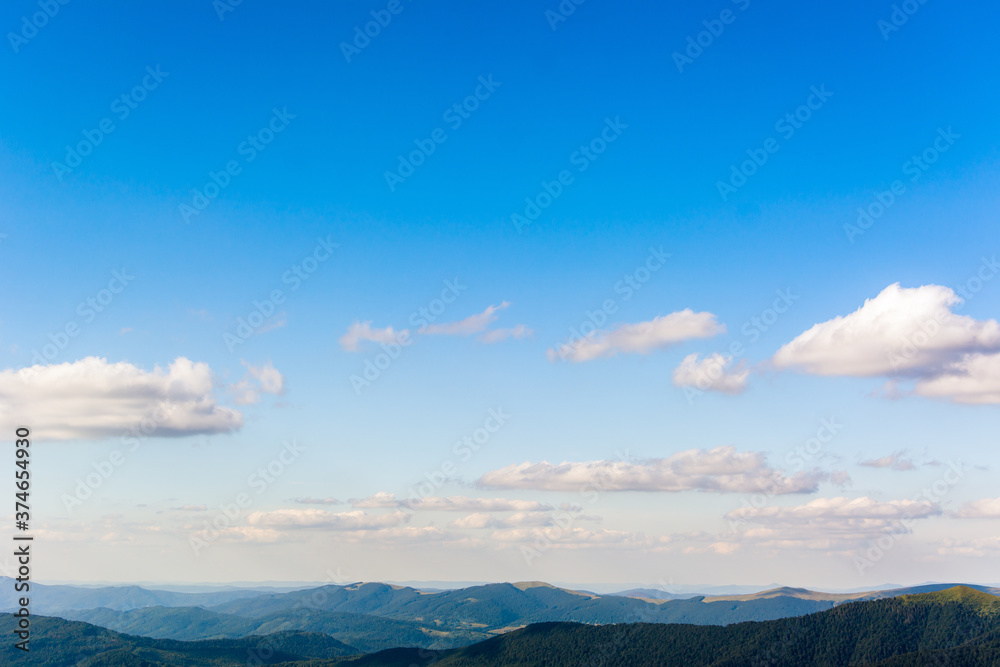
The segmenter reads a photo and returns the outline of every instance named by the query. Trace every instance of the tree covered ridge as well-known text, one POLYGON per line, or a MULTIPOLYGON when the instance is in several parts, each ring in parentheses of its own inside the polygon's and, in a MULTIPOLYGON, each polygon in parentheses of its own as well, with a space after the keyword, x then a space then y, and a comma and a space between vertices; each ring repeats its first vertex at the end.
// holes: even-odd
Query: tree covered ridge
MULTIPOLYGON (((882 667, 904 667, 912 665, 1000 665, 1000 598, 962 585, 942 591, 844 604, 815 614, 777 620, 718 626, 642 623, 596 625, 556 622, 537 623, 463 648, 438 651, 404 647, 367 655, 346 656, 355 650, 323 634, 295 633, 193 642, 153 639, 124 635, 87 624, 52 618, 36 618, 32 654, 13 656, 13 647, 0 646, 0 663, 49 666, 76 665, 218 665, 281 664, 291 667, 480 667, 523 665, 527 667, 704 666, 716 667, 830 665, 878 665, 882 667)), ((13 616, 0 616, 0 633, 7 635, 13 626, 13 616)))

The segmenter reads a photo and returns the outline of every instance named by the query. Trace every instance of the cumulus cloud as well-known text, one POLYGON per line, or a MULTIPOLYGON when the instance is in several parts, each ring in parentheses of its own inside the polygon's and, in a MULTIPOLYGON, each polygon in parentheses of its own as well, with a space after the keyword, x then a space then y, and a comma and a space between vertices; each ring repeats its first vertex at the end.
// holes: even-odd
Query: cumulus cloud
POLYGON ((386 514, 372 515, 362 511, 354 511, 337 513, 318 509, 280 509, 271 511, 260 511, 252 513, 247 517, 247 522, 252 526, 259 527, 288 529, 303 528, 318 528, 342 531, 377 530, 401 525, 409 521, 410 515, 404 512, 399 511, 386 514))
POLYGON ((88 357, 78 361, 49 365, 38 365, 19 370, 10 369, 0 372, 0 424, 33 424, 36 437, 47 439, 96 439, 120 436, 151 420, 157 425, 150 437, 175 437, 236 431, 243 425, 243 416, 236 410, 218 405, 214 396, 214 377, 208 365, 179 357, 165 370, 158 366, 148 372, 128 362, 109 363, 106 358, 88 357))
POLYGON ((958 518, 981 519, 996 519, 1000 518, 1000 498, 984 498, 966 503, 957 511, 952 515, 958 518))
POLYGON ((409 336, 409 331, 405 329, 398 332, 390 326, 379 329, 371 327, 372 321, 361 322, 356 320, 344 335, 340 337, 339 342, 342 348, 346 351, 355 352, 359 351, 362 342, 389 343, 395 342, 401 337, 409 336))
MULTIPOLYGON (((1000 324, 995 320, 978 321, 951 311, 963 301, 948 287, 928 285, 916 288, 903 288, 897 283, 888 287, 853 313, 817 324, 780 348, 772 360, 774 367, 796 369, 815 375, 868 377, 899 374, 917 376, 935 375, 964 358, 966 354, 1000 351, 1000 324)), ((995 366, 981 370, 995 372, 995 366)), ((963 375, 968 369, 957 369, 963 375)))
POLYGON ((547 355, 550 361, 565 360, 576 362, 584 362, 599 358, 615 356, 620 353, 646 354, 687 340, 711 337, 726 332, 725 326, 717 322, 715 315, 709 312, 695 312, 690 309, 680 311, 657 317, 650 321, 631 324, 622 324, 610 330, 598 330, 582 338, 568 341, 548 350, 547 355))
POLYGON ((270 361, 260 366, 254 366, 245 361, 240 361, 247 369, 243 378, 237 383, 230 385, 230 392, 234 395, 236 404, 254 404, 259 402, 261 394, 283 395, 285 391, 284 383, 285 378, 273 365, 270 361))
POLYGON ((906 450, 899 450, 881 458, 863 460, 858 464, 862 466, 878 468, 887 468, 899 471, 908 471, 916 469, 916 466, 911 459, 906 456, 906 450))
POLYGON ((731 394, 740 394, 745 390, 749 374, 749 370, 741 363, 733 368, 733 357, 715 353, 700 360, 698 353, 687 355, 674 371, 672 377, 674 385, 680 387, 692 387, 702 391, 715 391, 731 394))
POLYGON ((498 305, 491 305, 482 312, 456 322, 436 324, 431 324, 420 329, 419 333, 427 335, 443 335, 466 336, 485 331, 488 326, 498 318, 498 312, 509 307, 510 302, 504 301, 498 305))
POLYGON ((564 462, 556 465, 545 461, 537 463, 524 462, 486 473, 477 482, 483 488, 526 489, 553 491, 579 491, 583 490, 676 492, 692 490, 723 492, 756 493, 765 490, 773 494, 810 493, 817 491, 819 482, 830 478, 829 474, 816 471, 801 472, 788 476, 767 464, 765 454, 758 452, 739 452, 728 446, 705 450, 694 449, 677 453, 670 457, 636 462, 602 460, 585 462, 564 462))
POLYGON ((740 540, 777 548, 803 547, 808 548, 833 548, 860 544, 887 533, 902 534, 912 532, 907 523, 913 520, 942 515, 940 507, 932 502, 911 500, 878 501, 869 497, 850 498, 836 497, 816 499, 804 505, 785 507, 772 506, 760 507, 745 506, 729 513, 724 518, 747 527, 739 532, 740 540))
POLYGON ((1000 404, 1000 354, 967 354, 957 361, 946 366, 941 374, 934 377, 918 381, 914 389, 914 393, 928 398, 947 399, 959 403, 978 405, 987 404, 1000 404))

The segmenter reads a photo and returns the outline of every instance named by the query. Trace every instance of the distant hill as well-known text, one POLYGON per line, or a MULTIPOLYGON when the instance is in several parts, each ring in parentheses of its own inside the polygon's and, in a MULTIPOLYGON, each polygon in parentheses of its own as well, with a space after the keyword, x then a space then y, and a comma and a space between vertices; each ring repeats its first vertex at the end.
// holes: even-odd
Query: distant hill
MULTIPOLYGON (((213 665, 282 664, 286 667, 523 667, 577 667, 581 665, 601 665, 605 667, 743 667, 748 666, 799 667, 808 665, 902 667, 922 665, 1000 665, 1000 597, 961 585, 935 592, 843 604, 823 612, 792 618, 721 626, 635 623, 600 625, 554 622, 534 624, 463 648, 435 651, 413 648, 395 648, 367 655, 351 655, 357 648, 317 633, 280 633, 254 637, 187 642, 129 636, 84 623, 44 617, 33 618, 32 654, 17 654, 10 642, 0 643, 0 664, 97 667, 185 665, 191 667, 213 665)), ((0 635, 10 636, 16 622, 12 615, 1 615, 0 635)))
POLYGON ((716 626, 634 624, 595 626, 565 623, 540 623, 467 647, 437 654, 430 659, 413 651, 385 652, 354 659, 322 663, 331 667, 402 667, 430 665, 437 667, 503 667, 511 664, 526 667, 566 667, 584 665, 612 667, 740 667, 762 665, 780 667, 869 665, 883 667, 906 667, 920 665, 1000 665, 1000 598, 968 587, 955 587, 944 591, 845 604, 817 614, 773 621, 716 626))
MULTIPOLYGON (((530 624, 549 622, 573 622, 593 624, 632 623, 681 623, 699 625, 719 625, 793 617, 828 610, 845 601, 843 597, 798 589, 780 588, 747 596, 711 599, 698 596, 686 599, 654 600, 618 596, 604 596, 554 587, 540 581, 483 585, 432 593, 397 585, 362 583, 272 594, 259 594, 206 607, 149 606, 122 611, 108 608, 63 610, 56 613, 63 618, 91 623, 120 632, 159 639, 194 640, 233 638, 282 631, 321 632, 368 653, 400 645, 438 650, 468 645, 530 624)), ((862 594, 883 597, 887 591, 862 594)))
POLYGON ((901 595, 910 595, 928 593, 953 589, 957 587, 972 589, 990 594, 996 596, 1000 596, 1000 588, 994 587, 957 583, 945 583, 943 584, 928 584, 916 586, 865 592, 855 594, 851 599, 858 600, 866 600, 881 599, 887 597, 893 597, 901 595))
POLYGON ((679 595, 658 589, 640 588, 636 588, 610 594, 615 596, 636 598, 640 599, 655 600, 681 599, 685 598, 696 597, 693 595, 679 595))
POLYGON ((726 624, 751 620, 763 620, 815 612, 834 606, 830 601, 801 600, 793 598, 770 598, 737 603, 704 603, 702 596, 659 603, 619 596, 600 596, 536 583, 492 584, 436 593, 423 593, 414 589, 395 587, 377 583, 366 583, 347 586, 330 586, 278 595, 264 595, 210 607, 212 611, 254 618, 311 605, 323 610, 376 615, 423 622, 434 619, 450 627, 472 629, 501 629, 548 621, 571 621, 591 623, 655 622, 726 624))
MULTIPOLYGON (((118 632, 152 638, 184 641, 226 639, 290 631, 322 633, 366 653, 399 646, 441 650, 466 646, 534 623, 571 622, 599 625, 629 623, 719 625, 790 618, 827 610, 854 599, 874 600, 909 593, 936 591, 949 588, 949 584, 931 584, 912 588, 844 594, 831 594, 784 586, 747 595, 658 600, 650 598, 603 595, 567 589, 536 581, 492 584, 434 592, 381 583, 358 583, 284 592, 234 591, 186 593, 149 590, 134 586, 93 588, 32 585, 32 612, 94 624, 118 632)), ((14 590, 0 588, 0 601, 14 590)), ((987 594, 998 590, 981 586, 975 588, 987 594)), ((16 608, 11 600, 7 610, 16 608)))
MULTIPOLYGON (((122 611, 155 605, 168 606, 208 606, 260 595, 258 590, 234 590, 199 593, 174 592, 148 589, 137 586, 113 586, 92 588, 76 586, 31 583, 32 612, 43 614, 55 614, 66 609, 86 609, 104 607, 122 611)), ((19 594, 14 591, 14 580, 7 577, 0 577, 0 611, 16 611, 19 594)))
POLYGON ((440 649, 467 645, 493 636, 488 632, 466 628, 453 628, 433 621, 423 622, 400 620, 372 615, 303 609, 287 610, 252 618, 220 613, 198 608, 149 607, 123 612, 106 609, 83 610, 63 612, 63 617, 69 620, 86 622, 123 633, 158 639, 169 639, 187 641, 209 639, 227 639, 289 631, 322 633, 357 648, 359 652, 372 652, 390 647, 405 646, 440 649))

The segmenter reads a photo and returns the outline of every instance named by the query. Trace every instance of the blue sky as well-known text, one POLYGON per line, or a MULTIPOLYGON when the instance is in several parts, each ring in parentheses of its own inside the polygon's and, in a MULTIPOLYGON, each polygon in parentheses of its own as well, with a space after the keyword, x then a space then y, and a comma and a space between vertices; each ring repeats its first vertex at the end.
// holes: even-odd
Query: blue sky
POLYGON ((743 0, 686 5, 583 3, 555 24, 558 2, 484 3, 465 9, 401 0, 387 24, 348 60, 342 46, 390 3, 294 3, 279 9, 248 1, 232 7, 201 0, 151 7, 118 1, 102 12, 70 1, 32 33, 36 2, 9 2, 0 13, 6 36, 0 116, 0 263, 3 424, 27 415, 42 442, 34 459, 36 524, 50 544, 44 575, 52 580, 321 580, 332 566, 352 578, 757 583, 855 587, 895 580, 987 579, 998 516, 990 440, 996 417, 995 332, 1000 293, 989 278, 959 307, 942 290, 964 287, 996 252, 997 67, 994 5, 925 3, 891 31, 893 3, 777 4, 743 0), (402 510, 361 501, 381 492, 408 499, 415 484, 451 461, 457 469, 432 497, 497 498, 549 505, 549 510, 402 510), (123 445, 120 432, 145 418, 155 400, 205 405, 154 433, 72 510, 63 499, 123 445), (279 455, 289 438, 306 449, 202 550, 190 538, 248 487, 248 477, 279 455), (899 373, 884 372, 865 346, 890 347, 943 308, 955 319, 899 373), (375 339, 407 329, 412 341, 369 387, 351 383, 382 350, 363 337, 353 351, 340 338, 364 322, 375 339), (742 465, 759 477, 815 476, 765 499, 737 529, 724 517, 754 496, 729 475, 742 465), (697 365, 739 342, 744 348, 725 364, 728 383, 686 392, 677 370, 688 357, 697 365), (549 358, 610 298, 615 310, 592 336, 596 357, 549 358), (278 288, 284 298, 265 325, 231 350, 223 338, 278 288), (448 280, 465 286, 434 323, 454 327, 423 334, 410 318, 445 291, 448 280), (511 416, 467 462, 452 447, 501 408, 511 416), (824 418, 844 425, 820 453, 796 471, 786 456, 815 436, 824 418), (565 170, 573 178, 536 220, 519 228, 514 218, 565 170), (940 496, 904 505, 945 474, 950 459, 974 466, 940 496), (287 275, 327 239, 338 246, 295 290, 287 275), (385 174, 429 140, 436 147, 412 173, 390 187, 385 174), (860 235, 845 229, 898 181, 891 205, 860 235), (86 307, 122 271, 135 277, 89 322, 86 307), (229 183, 197 215, 183 210, 230 163, 229 183), (600 468, 600 461, 622 476, 589 504, 580 491, 600 468), (671 255, 638 289, 615 291, 656 252, 671 255), (749 156, 768 159, 724 198, 719 187, 749 156), (102 126, 112 130, 71 170, 66 153, 102 126), (568 462, 572 482, 540 468, 532 479, 511 465, 568 462), (751 324, 790 289, 792 304, 764 328, 751 324), (678 71, 676 56, 700 35, 705 47, 678 71), (62 350, 43 352, 69 323, 80 327, 62 350), (683 490, 633 479, 666 471, 683 490), (877 561, 863 554, 886 533, 893 543, 877 561), (827 341, 800 339, 812 326, 830 322, 827 341), (18 374, 44 356, 36 385, 18 374), (164 376, 178 357, 204 365, 164 376), (902 533, 887 519, 919 515, 902 533), (839 328, 868 299, 876 305, 839 328), (691 469, 674 456, 696 451, 691 469), (794 133, 779 121, 798 112, 794 133), (338 506, 295 502, 330 497, 338 506), (925 150, 934 162, 913 168, 925 150))

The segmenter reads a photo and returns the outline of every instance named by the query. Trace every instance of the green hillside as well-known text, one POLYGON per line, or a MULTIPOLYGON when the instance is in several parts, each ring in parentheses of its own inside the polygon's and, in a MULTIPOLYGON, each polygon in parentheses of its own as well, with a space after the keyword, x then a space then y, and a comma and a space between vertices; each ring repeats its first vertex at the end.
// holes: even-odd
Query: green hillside
MULTIPOLYGON (((358 649, 321 634, 299 633, 280 633, 263 637, 247 637, 238 639, 185 642, 152 639, 121 634, 89 624, 48 617, 32 617, 30 651, 26 653, 15 648, 12 641, 0 642, 0 665, 22 665, 34 667, 87 667, 150 666, 199 666, 246 665, 251 655, 260 660, 259 664, 287 664, 315 659, 327 661, 331 658, 359 653, 358 649)), ((17 621, 11 614, 0 615, 0 635, 10 638, 17 621)))
POLYGON ((753 620, 767 620, 810 613, 832 608, 834 601, 799 599, 787 596, 738 601, 705 602, 703 596, 657 603, 629 597, 585 594, 541 584, 491 584, 435 593, 422 593, 414 589, 378 583, 367 583, 348 586, 331 586, 277 595, 264 595, 213 606, 212 611, 254 618, 259 618, 305 606, 321 610, 374 615, 403 620, 423 622, 433 619, 450 628, 474 630, 507 628, 548 621, 570 621, 588 623, 652 622, 659 623, 727 624, 753 620))
POLYGON ((348 586, 332 586, 277 595, 262 595, 205 609, 197 607, 146 607, 123 612, 106 609, 71 610, 58 614, 66 619, 84 621, 120 632, 155 638, 190 640, 236 637, 282 631, 322 632, 367 652, 402 646, 441 649, 469 645, 498 633, 534 623, 559 621, 598 624, 642 622, 666 623, 723 624, 797 616, 831 608, 835 603, 780 596, 754 600, 705 603, 701 597, 658 603, 617 596, 597 596, 534 583, 487 585, 430 594, 410 588, 371 583, 348 586))
MULTIPOLYGON (((823 612, 800 617, 725 626, 643 623, 599 625, 553 622, 536 624, 462 648, 434 651, 416 648, 398 648, 367 655, 353 655, 356 647, 318 633, 282 633, 233 639, 187 642, 124 635, 83 623, 43 617, 33 618, 32 654, 16 654, 11 644, 0 645, 0 664, 109 666, 124 665, 247 665, 249 655, 259 655, 261 664, 283 664, 289 667, 492 667, 515 665, 546 667, 597 665, 608 667, 684 666, 739 667, 750 665, 797 667, 805 665, 905 667, 932 664, 963 665, 1000 665, 1000 598, 962 585, 944 591, 845 604, 823 612)), ((15 619, 8 614, 0 617, 0 634, 10 635, 15 619)))
MULTIPOLYGON (((561 623, 538 624, 461 649, 436 655, 433 660, 435 667, 497 667, 512 665, 556 667, 590 665, 631 667, 690 666, 733 667, 752 665, 799 667, 805 665, 869 665, 902 666, 936 664, 961 665, 1000 665, 1000 598, 966 587, 958 587, 941 592, 846 604, 824 612, 796 618, 721 627, 713 626, 635 624, 595 626, 561 623)), ((412 651, 378 654, 330 664, 354 667, 404 667, 429 664, 433 661, 412 651)))
POLYGON ((63 613, 66 619, 91 623, 122 633, 158 639, 191 640, 240 637, 291 631, 318 633, 331 636, 364 652, 373 652, 391 647, 406 646, 429 648, 448 648, 467 645, 491 637, 487 632, 461 628, 451 628, 440 623, 407 621, 361 614, 303 609, 288 610, 254 618, 219 613, 199 608, 149 607, 125 612, 118 612, 106 609, 86 610, 63 613))

